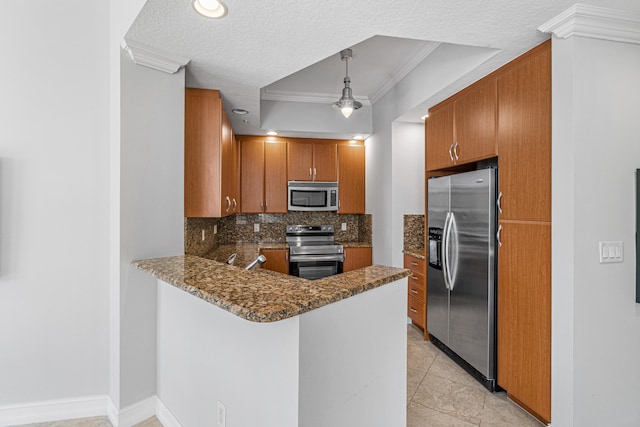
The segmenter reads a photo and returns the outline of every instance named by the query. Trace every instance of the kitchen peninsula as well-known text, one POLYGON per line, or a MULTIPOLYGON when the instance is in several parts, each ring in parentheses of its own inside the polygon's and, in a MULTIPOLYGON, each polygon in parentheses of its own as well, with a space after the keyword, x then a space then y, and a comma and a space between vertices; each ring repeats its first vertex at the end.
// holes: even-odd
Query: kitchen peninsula
POLYGON ((384 426, 406 424, 406 280, 409 270, 379 266, 372 266, 313 281, 259 269, 251 271, 200 257, 186 255, 132 262, 134 266, 158 277, 158 396, 182 426, 215 425, 219 404, 223 405, 228 425, 294 426, 355 425, 384 426))

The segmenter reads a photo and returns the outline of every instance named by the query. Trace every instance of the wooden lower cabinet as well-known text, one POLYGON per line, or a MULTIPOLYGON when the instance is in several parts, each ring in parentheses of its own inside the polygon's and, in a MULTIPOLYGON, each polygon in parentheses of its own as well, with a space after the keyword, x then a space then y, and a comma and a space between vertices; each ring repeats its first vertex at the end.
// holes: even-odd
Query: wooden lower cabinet
POLYGON ((426 265, 425 260, 410 255, 404 254, 404 268, 412 270, 412 275, 408 277, 408 310, 407 314, 411 319, 413 324, 426 331, 426 297, 427 299, 426 288, 425 271, 426 265))
POLYGON ((497 376, 498 384, 508 392, 509 396, 546 423, 550 423, 551 411, 551 224, 547 222, 521 221, 504 221, 499 222, 501 227, 500 236, 501 245, 498 250, 498 365, 497 376))
POLYGON ((268 259, 262 266, 263 269, 274 271, 285 274, 289 274, 289 249, 260 249, 260 254, 264 255, 268 259))
POLYGON ((346 247, 348 248, 344 248, 345 254, 345 259, 343 267, 343 271, 346 272, 373 265, 372 264, 372 248, 368 247, 362 248, 350 248, 346 247))

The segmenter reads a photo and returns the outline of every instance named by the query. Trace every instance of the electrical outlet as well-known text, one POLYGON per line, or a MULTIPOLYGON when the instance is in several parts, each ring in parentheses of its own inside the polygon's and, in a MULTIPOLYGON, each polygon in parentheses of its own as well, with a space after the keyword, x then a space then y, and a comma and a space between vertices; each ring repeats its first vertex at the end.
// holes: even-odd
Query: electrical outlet
POLYGON ((341 229, 342 231, 346 231, 347 229, 347 223, 342 223, 341 225, 341 229))
POLYGON ((218 427, 225 427, 226 421, 226 409, 224 405, 219 401, 217 401, 217 423, 218 427))
POLYGON ((258 223, 254 223, 254 232, 259 232, 260 230, 260 224, 258 223))
POLYGON ((201 231, 202 233, 202 237, 201 238, 203 242, 205 239, 205 230, 203 229, 201 231))
POLYGON ((214 234, 215 236, 218 232, 218 228, 217 225, 214 225, 214 234))

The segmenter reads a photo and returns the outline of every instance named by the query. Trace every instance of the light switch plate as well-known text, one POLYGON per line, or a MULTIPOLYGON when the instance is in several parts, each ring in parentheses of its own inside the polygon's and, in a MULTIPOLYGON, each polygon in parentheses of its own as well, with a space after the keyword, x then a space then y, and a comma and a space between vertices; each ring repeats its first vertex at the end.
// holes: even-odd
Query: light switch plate
POLYGON ((259 232, 260 230, 260 224, 258 223, 254 223, 254 232, 259 232))
POLYGON ((347 229, 347 223, 342 223, 341 225, 341 229, 342 231, 346 231, 347 229))
POLYGON ((619 241, 600 241, 599 244, 599 255, 600 263, 620 263, 624 261, 623 242, 619 241))

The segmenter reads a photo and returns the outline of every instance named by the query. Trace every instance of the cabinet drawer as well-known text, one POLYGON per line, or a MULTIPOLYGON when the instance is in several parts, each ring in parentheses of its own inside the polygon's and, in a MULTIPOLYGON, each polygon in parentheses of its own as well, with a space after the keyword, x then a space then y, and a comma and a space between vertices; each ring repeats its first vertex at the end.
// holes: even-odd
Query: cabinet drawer
POLYGON ((426 280, 425 282, 425 277, 423 274, 413 271, 411 276, 408 277, 409 283, 409 285, 420 286, 424 288, 425 286, 426 280))
POLYGON ((420 281, 416 280, 415 272, 413 276, 409 276, 408 285, 408 295, 417 299, 421 300, 422 302, 426 301, 426 288, 423 281, 421 284, 420 281))
POLYGON ((409 255, 404 255, 404 268, 410 269, 414 272, 422 274, 426 273, 425 272, 425 260, 420 259, 409 255))
POLYGON ((425 302, 409 295, 408 300, 408 315, 411 319, 413 324, 420 327, 424 329, 425 309, 425 302))

